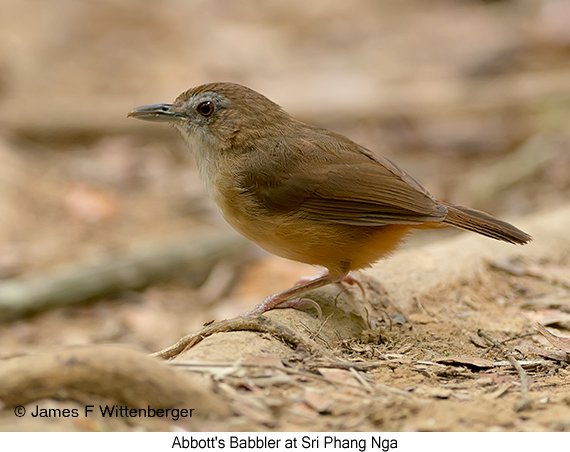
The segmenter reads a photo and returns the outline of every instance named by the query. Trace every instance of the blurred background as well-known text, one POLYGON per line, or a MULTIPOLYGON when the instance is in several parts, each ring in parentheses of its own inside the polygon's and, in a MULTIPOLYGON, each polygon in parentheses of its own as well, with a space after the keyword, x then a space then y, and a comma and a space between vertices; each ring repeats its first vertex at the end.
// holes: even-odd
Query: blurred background
MULTIPOLYGON (((98 259, 104 261, 132 249, 161 248, 165 240, 199 243, 205 231, 233 234, 207 197, 191 157, 177 132, 168 127, 125 118, 130 109, 144 104, 170 102, 187 88, 214 80, 243 83, 269 97, 299 119, 334 130, 397 162, 437 197, 489 211, 506 219, 552 209, 569 202, 570 180, 570 3, 566 0, 410 0, 404 1, 261 0, 163 0, 84 1, 66 0, 3 0, 0 5, 0 285, 15 281, 23 288, 33 278, 50 279, 54 273, 80 269, 98 259)), ((58 345, 103 342, 134 343, 153 351, 163 347, 210 320, 242 314, 267 295, 290 286, 300 276, 315 273, 315 269, 278 259, 255 249, 219 255, 213 262, 179 267, 180 271, 147 278, 64 307, 15 310, 0 321, 1 356, 58 345)), ((415 236, 410 245, 442 236, 437 232, 415 236)))

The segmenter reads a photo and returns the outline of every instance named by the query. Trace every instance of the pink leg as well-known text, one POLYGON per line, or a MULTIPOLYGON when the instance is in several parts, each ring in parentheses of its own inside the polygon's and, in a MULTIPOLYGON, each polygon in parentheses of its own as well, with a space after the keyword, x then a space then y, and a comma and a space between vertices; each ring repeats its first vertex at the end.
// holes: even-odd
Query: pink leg
MULTIPOLYGON (((362 283, 351 275, 347 274, 341 281, 350 285, 357 285, 360 289, 364 298, 366 297, 366 293, 362 283)), ((295 284, 296 286, 304 284, 313 280, 319 278, 328 274, 328 269, 324 269, 317 274, 317 275, 312 277, 306 276, 299 278, 295 284)), ((283 306, 279 306, 280 308, 283 306)))
POLYGON ((339 282, 345 279, 349 271, 331 276, 327 270, 323 275, 281 292, 268 297, 261 303, 254 307, 254 309, 238 317, 243 317, 260 314, 272 309, 279 308, 285 308, 289 307, 300 308, 308 304, 316 308, 320 316, 322 313, 320 306, 312 300, 300 298, 298 297, 307 292, 329 284, 339 282))
POLYGON ((295 286, 298 286, 314 280, 324 276, 328 275, 328 270, 325 268, 318 272, 316 275, 312 276, 304 276, 300 278, 295 282, 295 286))

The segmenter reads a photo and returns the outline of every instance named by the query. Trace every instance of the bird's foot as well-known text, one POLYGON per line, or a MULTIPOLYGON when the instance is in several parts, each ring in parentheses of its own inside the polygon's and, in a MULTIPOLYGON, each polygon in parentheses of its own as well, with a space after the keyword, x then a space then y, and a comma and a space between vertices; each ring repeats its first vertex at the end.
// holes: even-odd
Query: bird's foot
POLYGON ((353 275, 347 274, 342 281, 343 282, 350 285, 357 285, 360 289, 364 299, 366 298, 366 292, 364 287, 362 283, 357 279, 352 276, 353 275))
POLYGON ((351 285, 358 285, 364 297, 366 296, 364 286, 355 278, 349 275, 348 271, 331 275, 329 273, 326 269, 314 278, 303 278, 293 287, 282 292, 267 297, 263 302, 257 305, 250 311, 238 317, 244 317, 262 314, 272 309, 293 308, 299 309, 308 306, 315 307, 320 319, 322 315, 322 309, 314 300, 300 297, 307 292, 319 288, 328 284, 339 282, 345 282, 351 285))

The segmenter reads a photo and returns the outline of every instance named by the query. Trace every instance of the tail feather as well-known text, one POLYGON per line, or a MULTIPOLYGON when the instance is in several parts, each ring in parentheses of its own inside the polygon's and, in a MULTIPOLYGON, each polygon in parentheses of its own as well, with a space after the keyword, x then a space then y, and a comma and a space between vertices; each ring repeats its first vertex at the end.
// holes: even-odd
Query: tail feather
POLYGON ((525 244, 531 241, 532 237, 514 226, 504 221, 498 219, 484 212, 469 208, 439 201, 448 207, 447 217, 443 221, 443 223, 473 232, 475 232, 494 239, 503 241, 514 244, 525 244))

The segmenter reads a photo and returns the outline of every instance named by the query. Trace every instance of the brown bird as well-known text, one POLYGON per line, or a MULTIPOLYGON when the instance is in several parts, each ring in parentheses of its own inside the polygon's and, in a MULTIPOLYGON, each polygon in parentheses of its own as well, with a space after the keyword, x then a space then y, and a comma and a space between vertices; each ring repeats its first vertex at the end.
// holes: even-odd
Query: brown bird
POLYGON ((230 225, 243 235, 269 252, 288 259, 325 267, 327 271, 320 276, 284 291, 270 296, 245 315, 259 314, 274 308, 297 307, 314 302, 299 297, 304 293, 325 285, 342 281, 354 283, 348 272, 367 267, 395 250, 407 234, 416 229, 428 229, 452 226, 514 244, 526 244, 532 237, 512 225, 480 211, 437 200, 415 180, 388 159, 361 146, 342 135, 298 121, 266 97, 244 86, 232 83, 210 83, 193 88, 183 93, 171 104, 154 104, 136 108, 127 115, 140 119, 171 123, 179 130, 196 158, 199 169, 211 196, 230 225))

